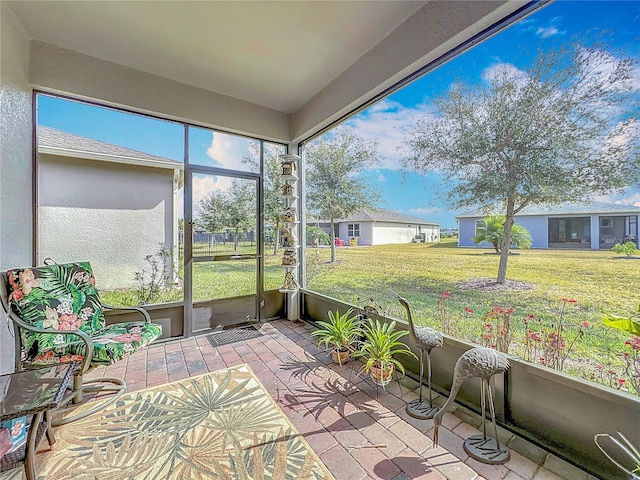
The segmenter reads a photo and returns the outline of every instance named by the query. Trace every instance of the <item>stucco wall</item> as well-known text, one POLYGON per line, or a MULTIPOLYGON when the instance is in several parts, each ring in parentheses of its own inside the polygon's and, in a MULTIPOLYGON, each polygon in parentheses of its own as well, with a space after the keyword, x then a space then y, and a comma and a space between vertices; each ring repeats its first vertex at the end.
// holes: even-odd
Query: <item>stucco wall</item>
POLYGON ((160 243, 171 247, 174 224, 172 216, 173 170, 131 166, 127 165, 46 155, 39 157, 38 262, 49 256, 58 262, 89 260, 94 268, 98 287, 104 289, 131 287, 136 285, 134 277, 136 271, 149 270, 149 264, 144 261, 145 256, 157 253, 160 243))
MULTIPOLYGON (((31 89, 27 79, 27 69, 29 58, 29 45, 28 38, 6 2, 0 2, 0 186, 0 271, 16 265, 30 265, 32 260, 32 197, 31 192, 32 170, 32 158, 31 137, 32 133, 31 108, 31 89)), ((14 343, 4 319, 0 324, 0 374, 13 371, 14 343)))
MULTIPOLYGON (((358 245, 372 245, 373 239, 373 226, 371 222, 359 222, 359 228, 358 245)), ((340 224, 340 238, 348 242, 351 238, 348 234, 348 223, 340 224)))
POLYGON ((527 229, 530 233, 532 238, 532 248, 548 248, 548 217, 544 216, 533 216, 529 217, 521 216, 523 217, 518 217, 516 223, 527 229))
MULTIPOLYGON (((532 248, 548 248, 548 217, 544 216, 519 216, 516 220, 516 224, 520 225, 527 229, 531 233, 532 239, 532 248)), ((479 244, 475 244, 472 239, 475 234, 475 222, 483 217, 477 217, 475 218, 463 218, 459 219, 459 237, 458 246, 463 247, 489 248, 493 246, 486 242, 479 244)))
POLYGON ((459 218, 458 221, 458 228, 459 232, 458 245, 460 247, 474 247, 478 246, 472 241, 472 238, 475 234, 475 219, 469 218, 459 218))

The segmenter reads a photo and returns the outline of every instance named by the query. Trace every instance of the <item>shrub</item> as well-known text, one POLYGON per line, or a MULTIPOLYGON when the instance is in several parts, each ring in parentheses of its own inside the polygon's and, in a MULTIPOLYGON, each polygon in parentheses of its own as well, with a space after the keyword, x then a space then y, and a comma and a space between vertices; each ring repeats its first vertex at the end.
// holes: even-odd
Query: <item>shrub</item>
POLYGON ((158 303, 162 301, 167 301, 169 292, 174 286, 174 257, 172 249, 166 247, 161 243, 158 251, 154 254, 145 256, 145 260, 149 266, 149 270, 144 269, 140 272, 135 272, 134 278, 138 283, 138 289, 135 291, 137 303, 143 305, 158 303))
POLYGON ((628 241, 623 244, 617 243, 611 249, 617 254, 623 254, 629 257, 639 252, 635 243, 631 241, 628 241))
POLYGON ((306 234, 307 244, 316 246, 321 244, 328 245, 330 244, 330 235, 321 228, 317 226, 306 226, 306 234))

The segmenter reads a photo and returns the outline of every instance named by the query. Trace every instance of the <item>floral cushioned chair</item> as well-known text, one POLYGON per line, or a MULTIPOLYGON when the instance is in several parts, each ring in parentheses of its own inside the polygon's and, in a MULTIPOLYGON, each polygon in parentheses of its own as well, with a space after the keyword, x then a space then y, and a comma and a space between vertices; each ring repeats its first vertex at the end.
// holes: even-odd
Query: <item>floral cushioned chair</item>
POLYGON ((126 385, 122 379, 107 377, 83 382, 83 375, 93 367, 110 365, 150 343, 162 334, 161 326, 151 323, 148 312, 138 307, 111 307, 102 303, 99 297, 91 267, 87 261, 63 264, 51 264, 40 267, 7 270, 0 280, 0 297, 15 327, 16 351, 16 366, 18 370, 49 364, 76 361, 80 365, 74 377, 73 392, 74 404, 83 400, 83 393, 108 391, 116 393, 82 415, 63 417, 57 424, 67 423, 94 413, 115 400, 125 391, 126 385), (112 309, 135 311, 142 315, 143 321, 106 325, 104 311, 112 309))

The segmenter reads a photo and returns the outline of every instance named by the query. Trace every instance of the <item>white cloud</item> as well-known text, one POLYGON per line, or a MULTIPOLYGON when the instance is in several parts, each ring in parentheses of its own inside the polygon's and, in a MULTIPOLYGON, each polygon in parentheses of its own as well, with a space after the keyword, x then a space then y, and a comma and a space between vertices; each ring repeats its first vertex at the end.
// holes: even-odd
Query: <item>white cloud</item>
POLYGON ((483 80, 490 82, 492 82, 501 77, 514 78, 523 83, 527 82, 529 79, 529 75, 525 71, 518 68, 514 65, 510 63, 503 62, 494 64, 484 69, 481 74, 483 80))
POLYGON ((375 167, 381 169, 398 170, 402 168, 401 163, 402 153, 397 149, 406 143, 408 133, 418 117, 424 116, 427 112, 426 106, 420 105, 413 107, 406 107, 396 102, 388 100, 383 100, 347 122, 346 126, 352 129, 355 134, 369 141, 378 142, 378 152, 382 160, 375 167))
MULTIPOLYGON (((584 62, 583 67, 583 72, 586 77, 609 77, 614 71, 616 67, 620 64, 621 60, 616 56, 604 51, 599 51, 600 55, 589 55, 590 62, 584 62)), ((620 81, 610 87, 610 89, 619 91, 634 92, 640 91, 640 66, 636 65, 630 73, 630 78, 624 82, 620 81)), ((585 54, 588 52, 582 47, 577 53, 585 54)))
POLYGON ((249 167, 243 163, 243 159, 250 156, 251 152, 249 147, 251 141, 239 136, 216 132, 212 132, 212 139, 211 144, 206 152, 208 157, 215 161, 217 166, 224 168, 247 171, 249 167))
MULTIPOLYGON (((225 190, 229 189, 234 178, 221 176, 203 175, 194 175, 192 182, 193 200, 193 206, 197 205, 202 200, 208 196, 213 191, 225 190)), ((194 207, 194 214, 196 213, 194 207)))
POLYGON ((441 209, 436 207, 432 207, 428 208, 412 208, 408 210, 408 213, 416 215, 432 215, 436 214, 441 213, 441 209))
POLYGON ((378 183, 381 183, 386 182, 386 179, 384 175, 383 174, 379 174, 377 178, 378 183))
POLYGON ((589 200, 600 202, 627 205, 640 206, 640 191, 636 188, 630 188, 622 193, 605 195, 595 195, 589 198, 589 200))
POLYGON ((558 28, 551 26, 549 27, 540 27, 535 31, 536 35, 542 38, 548 38, 559 34, 562 35, 566 32, 562 31, 561 32, 558 28))
POLYGON ((640 207, 640 192, 635 192, 637 193, 632 194, 629 196, 615 201, 616 204, 631 205, 637 206, 640 207))
POLYGON ((640 140, 640 120, 634 118, 619 123, 611 130, 611 134, 606 140, 605 149, 611 147, 616 147, 631 146, 640 140))

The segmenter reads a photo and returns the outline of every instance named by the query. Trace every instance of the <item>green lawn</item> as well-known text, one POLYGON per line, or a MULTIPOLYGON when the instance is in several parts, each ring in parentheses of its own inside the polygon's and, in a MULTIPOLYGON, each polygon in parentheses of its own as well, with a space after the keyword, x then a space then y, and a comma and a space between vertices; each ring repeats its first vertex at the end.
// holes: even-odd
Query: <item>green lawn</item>
MULTIPOLYGON (((394 291, 409 299, 416 322, 442 329, 437 307, 444 291, 451 293, 444 303, 448 307, 456 336, 480 343, 487 323, 482 316, 496 306, 513 309, 510 332, 513 338, 510 353, 526 356, 524 348, 525 327, 522 319, 534 314, 537 327, 557 326, 564 299, 574 299, 577 303, 567 303, 563 323, 563 337, 568 347, 583 321, 590 325, 572 347, 564 371, 636 393, 640 372, 625 372, 625 364, 619 354, 625 351, 635 353, 624 343, 629 337, 623 333, 604 326, 601 319, 604 312, 625 314, 635 309, 640 301, 640 260, 618 257, 612 251, 570 250, 521 250, 509 258, 508 279, 532 283, 533 289, 524 291, 480 291, 462 288, 460 284, 474 277, 496 277, 499 258, 488 249, 465 249, 456 247, 456 240, 434 244, 411 244, 337 248, 337 263, 329 264, 330 248, 307 249, 308 289, 361 307, 371 296, 390 315, 403 319, 404 313, 390 291, 394 291), (464 308, 472 309, 473 314, 465 313, 464 308), (621 385, 617 380, 621 378, 627 381, 621 385)), ((194 271, 194 299, 204 299, 243 295, 255 292, 255 264, 249 261, 199 263, 194 271)), ((265 257, 265 290, 280 288, 284 275, 280 255, 273 256, 270 249, 265 257)), ((117 304, 131 303, 127 292, 105 292, 105 302, 117 304)), ((180 300, 183 292, 177 290, 171 293, 171 299, 180 300)))
POLYGON ((603 383, 633 391, 630 380, 637 385, 639 372, 624 372, 626 366, 618 354, 631 351, 625 343, 629 336, 603 325, 601 319, 604 312, 624 314, 636 309, 640 300, 640 260, 617 257, 612 251, 538 250, 519 251, 509 259, 508 279, 532 283, 533 289, 525 291, 480 291, 460 288, 462 283, 473 277, 496 277, 499 258, 488 249, 473 249, 457 248, 454 240, 437 244, 408 244, 338 249, 336 264, 329 264, 330 252, 328 248, 308 251, 309 289, 355 304, 372 296, 386 311, 401 318, 404 314, 388 290, 394 290, 409 300, 417 323, 442 328, 437 313, 437 306, 443 292, 451 292, 445 302, 451 312, 460 337, 480 343, 485 330, 483 316, 495 306, 514 309, 511 317, 512 345, 510 352, 524 355, 525 328, 523 318, 533 315, 547 328, 557 325, 564 298, 577 300, 566 304, 563 331, 567 349, 583 321, 590 325, 572 347, 565 371, 587 378, 600 377, 603 383), (466 307, 474 311, 471 316, 463 311, 466 307), (627 380, 622 386, 618 382, 619 377, 627 380))

